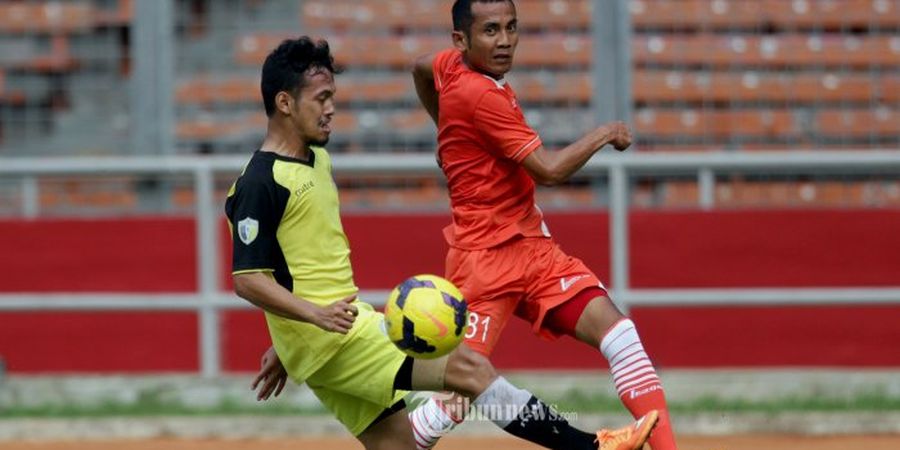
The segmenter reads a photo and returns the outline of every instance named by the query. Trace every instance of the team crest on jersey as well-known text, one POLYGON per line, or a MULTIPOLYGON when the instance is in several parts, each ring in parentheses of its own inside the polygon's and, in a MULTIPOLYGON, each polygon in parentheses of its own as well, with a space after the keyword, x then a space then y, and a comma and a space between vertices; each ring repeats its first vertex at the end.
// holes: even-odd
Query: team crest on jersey
POLYGON ((259 222, 252 218, 248 217, 240 221, 237 224, 239 239, 246 245, 250 244, 257 238, 259 227, 259 222))

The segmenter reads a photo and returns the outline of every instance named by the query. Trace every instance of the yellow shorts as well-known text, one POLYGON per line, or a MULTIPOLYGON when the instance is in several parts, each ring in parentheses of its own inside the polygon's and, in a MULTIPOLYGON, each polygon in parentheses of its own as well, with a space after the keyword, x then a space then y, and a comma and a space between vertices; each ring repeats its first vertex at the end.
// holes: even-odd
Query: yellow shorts
POLYGON ((343 344, 340 350, 323 366, 307 378, 306 383, 318 398, 355 437, 365 431, 382 412, 402 399, 408 392, 393 389, 394 379, 406 356, 391 343, 382 329, 383 315, 373 310, 369 304, 358 303, 359 314, 349 337, 343 344))

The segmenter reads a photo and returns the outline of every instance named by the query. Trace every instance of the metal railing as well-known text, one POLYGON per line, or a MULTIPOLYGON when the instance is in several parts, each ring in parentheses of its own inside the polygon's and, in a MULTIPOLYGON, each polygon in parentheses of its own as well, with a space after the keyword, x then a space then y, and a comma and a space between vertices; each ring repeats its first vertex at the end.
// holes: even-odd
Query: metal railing
MULTIPOLYGON (((581 171, 583 175, 608 178, 610 201, 611 294, 620 306, 728 304, 819 304, 855 302, 874 303, 900 303, 900 286, 874 288, 817 288, 675 289, 632 289, 629 284, 628 261, 628 212, 629 176, 695 175, 700 188, 699 203, 702 208, 713 208, 716 173, 817 175, 822 174, 900 174, 900 150, 834 152, 686 153, 673 154, 617 153, 607 152, 595 156, 581 171)), ((217 272, 220 255, 218 232, 219 199, 214 198, 214 174, 228 172, 236 176, 247 157, 170 157, 98 158, 0 158, 0 176, 21 178, 25 214, 32 217, 40 215, 37 177, 52 175, 186 174, 192 176, 196 198, 197 273, 200 284, 197 293, 147 294, 83 294, 0 294, 0 311, 125 310, 178 310, 197 311, 200 323, 201 372, 205 376, 216 376, 221 370, 219 312, 224 309, 251 308, 249 304, 222 290, 217 272)), ((337 155, 332 156, 335 172, 341 175, 440 176, 432 155, 337 155)), ((388 291, 362 291, 361 297, 380 305, 387 298, 388 291)))

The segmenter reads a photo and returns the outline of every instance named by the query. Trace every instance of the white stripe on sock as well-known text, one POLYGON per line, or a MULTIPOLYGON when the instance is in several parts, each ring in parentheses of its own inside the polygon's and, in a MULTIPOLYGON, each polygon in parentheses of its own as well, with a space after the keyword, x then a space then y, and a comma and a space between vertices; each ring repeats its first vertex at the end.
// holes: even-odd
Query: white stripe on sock
POLYGON ((600 343, 600 349, 610 365, 610 370, 618 395, 622 395, 633 389, 654 383, 659 384, 659 379, 651 362, 644 349, 633 323, 630 319, 624 319, 613 326, 606 334, 600 343))

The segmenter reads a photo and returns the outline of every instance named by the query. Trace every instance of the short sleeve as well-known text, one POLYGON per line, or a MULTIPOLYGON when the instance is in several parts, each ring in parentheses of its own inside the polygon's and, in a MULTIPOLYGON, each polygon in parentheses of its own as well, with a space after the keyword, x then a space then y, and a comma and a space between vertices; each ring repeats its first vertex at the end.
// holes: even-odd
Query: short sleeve
POLYGON ((278 207, 275 186, 261 180, 247 179, 239 179, 234 194, 227 200, 226 211, 232 226, 233 257, 232 268, 233 273, 261 271, 274 271, 276 267, 277 231, 283 209, 278 207))
POLYGON ((494 89, 485 93, 475 109, 473 120, 474 126, 490 146, 490 150, 500 155, 519 163, 542 144, 539 135, 527 124, 521 110, 512 99, 499 90, 494 89))
POLYGON ((440 92, 443 87, 444 80, 447 79, 447 75, 460 57, 460 54, 458 50, 451 48, 437 53, 432 62, 432 67, 434 78, 435 88, 437 92, 440 92))

